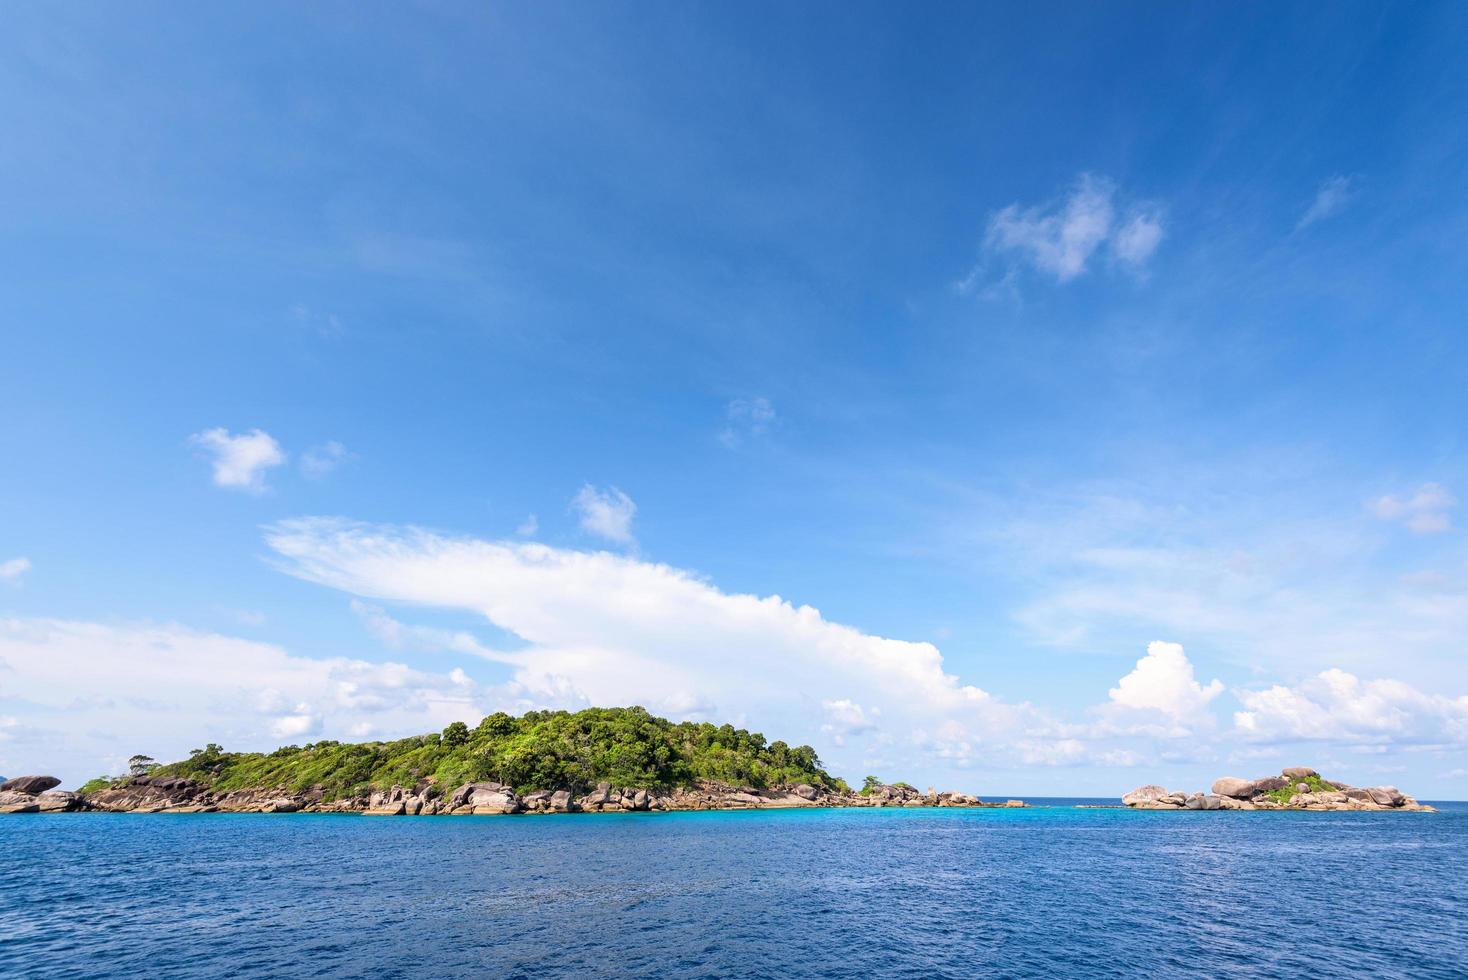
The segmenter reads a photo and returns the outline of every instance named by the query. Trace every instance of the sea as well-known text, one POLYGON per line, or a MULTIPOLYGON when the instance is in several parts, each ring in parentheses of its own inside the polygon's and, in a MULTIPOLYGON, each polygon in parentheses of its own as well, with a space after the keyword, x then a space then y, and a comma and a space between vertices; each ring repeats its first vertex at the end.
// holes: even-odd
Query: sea
POLYGON ((0 977, 354 977, 937 977, 1274 976, 1468 977, 1468 803, 1442 803, 1440 813, 1154 812, 1074 806, 1115 801, 1050 800, 1027 809, 858 809, 506 817, 377 818, 349 815, 79 814, 0 816, 0 977))

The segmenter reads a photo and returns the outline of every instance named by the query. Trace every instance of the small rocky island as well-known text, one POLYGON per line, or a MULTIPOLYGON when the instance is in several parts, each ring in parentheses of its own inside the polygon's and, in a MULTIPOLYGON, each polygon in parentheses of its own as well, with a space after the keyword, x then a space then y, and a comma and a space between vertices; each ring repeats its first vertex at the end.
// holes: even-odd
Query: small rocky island
POLYGON ((1162 810, 1246 810, 1436 811, 1391 786, 1361 788, 1326 780, 1312 767, 1289 767, 1279 774, 1251 780, 1229 776, 1222 777, 1214 782, 1211 793, 1175 791, 1156 785, 1144 785, 1122 796, 1122 804, 1137 809, 1162 810))
POLYGON ((75 792, 58 791, 59 780, 50 776, 26 776, 0 783, 0 813, 46 813, 87 811, 167 813, 240 812, 281 813, 310 812, 357 813, 378 816, 482 815, 831 807, 1023 807, 1021 800, 988 803, 965 793, 923 791, 903 782, 885 783, 869 775, 860 790, 825 772, 813 748, 766 741, 759 733, 707 723, 673 723, 635 707, 489 715, 475 729, 457 721, 443 731, 391 742, 346 743, 324 741, 262 753, 231 753, 212 743, 180 762, 163 765, 136 755, 126 776, 95 779, 75 792))

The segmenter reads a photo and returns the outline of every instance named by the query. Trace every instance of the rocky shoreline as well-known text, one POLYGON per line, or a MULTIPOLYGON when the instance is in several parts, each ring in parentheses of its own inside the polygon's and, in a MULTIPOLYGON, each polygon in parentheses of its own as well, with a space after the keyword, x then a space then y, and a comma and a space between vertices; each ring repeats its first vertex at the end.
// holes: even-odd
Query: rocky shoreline
POLYGON ((56 790, 60 781, 50 776, 25 776, 0 783, 0 813, 124 812, 145 813, 355 813, 372 816, 492 815, 861 807, 1010 808, 1027 806, 1021 801, 987 802, 965 793, 922 791, 905 784, 880 784, 865 794, 834 791, 807 783, 765 790, 707 782, 671 789, 623 788, 603 783, 581 796, 564 789, 517 793, 511 787, 495 782, 470 782, 447 792, 429 782, 409 787, 396 785, 369 795, 325 801, 319 787, 295 793, 280 787, 257 787, 219 792, 188 778, 144 775, 121 780, 105 788, 84 794, 56 790))
POLYGON ((1307 767, 1289 767, 1277 774, 1252 780, 1229 776, 1214 781, 1211 793, 1175 791, 1155 784, 1138 787, 1122 797, 1122 803, 1131 808, 1153 810, 1247 810, 1394 811, 1435 812, 1435 808, 1421 804, 1392 785, 1362 788, 1323 779, 1315 769, 1307 767))

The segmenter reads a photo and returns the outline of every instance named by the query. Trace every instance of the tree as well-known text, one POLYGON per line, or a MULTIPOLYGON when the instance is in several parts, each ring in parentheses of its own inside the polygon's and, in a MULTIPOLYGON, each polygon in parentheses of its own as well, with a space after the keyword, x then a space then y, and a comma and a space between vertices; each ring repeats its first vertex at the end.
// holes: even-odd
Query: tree
POLYGON ((152 757, 142 754, 136 754, 128 760, 129 773, 133 776, 143 776, 159 765, 152 757))
POLYGON ((867 775, 864 779, 863 787, 861 791, 862 795, 869 795, 873 790, 882 785, 881 781, 878 777, 871 775, 867 775))
POLYGON ((451 723, 443 730, 442 737, 443 744, 452 747, 464 745, 469 741, 469 730, 466 724, 460 720, 451 723))

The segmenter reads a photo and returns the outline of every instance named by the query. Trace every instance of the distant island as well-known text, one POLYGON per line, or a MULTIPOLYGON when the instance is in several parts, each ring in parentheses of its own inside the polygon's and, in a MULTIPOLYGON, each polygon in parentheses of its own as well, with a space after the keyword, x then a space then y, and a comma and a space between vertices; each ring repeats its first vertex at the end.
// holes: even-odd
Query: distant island
POLYGON ((1174 791, 1158 785, 1144 785, 1123 796, 1122 803, 1131 808, 1154 810, 1235 810, 1436 811, 1391 786, 1361 788, 1324 779, 1314 768, 1289 766, 1278 774, 1251 780, 1230 776, 1221 777, 1214 782, 1211 793, 1174 791))
POLYGON ((859 790, 826 772, 811 746, 793 746, 726 724, 670 722, 639 707, 490 714, 474 727, 455 721, 442 731, 388 742, 345 743, 325 740, 266 753, 235 753, 211 743, 179 762, 159 764, 147 756, 133 756, 127 776, 95 778, 74 792, 60 791, 55 776, 25 776, 0 783, 0 813, 100 811, 125 812, 339 812, 386 816, 702 810, 795 807, 946 807, 1025 806, 1018 800, 990 804, 965 793, 922 791, 904 782, 885 783, 870 775, 859 790))

